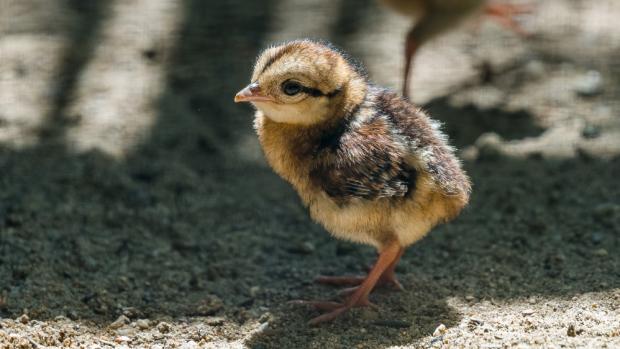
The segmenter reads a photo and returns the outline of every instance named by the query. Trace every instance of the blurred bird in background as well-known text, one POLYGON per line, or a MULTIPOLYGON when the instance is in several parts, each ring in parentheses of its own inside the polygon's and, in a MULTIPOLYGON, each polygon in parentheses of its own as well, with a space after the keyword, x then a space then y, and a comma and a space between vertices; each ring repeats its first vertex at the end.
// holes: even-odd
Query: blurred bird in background
POLYGON ((405 97, 409 97, 409 76, 413 59, 416 52, 423 44, 440 34, 456 27, 464 20, 477 14, 485 14, 497 20, 504 26, 522 35, 527 35, 517 21, 516 16, 530 12, 532 6, 500 3, 484 0, 379 0, 384 4, 402 14, 409 17, 413 18, 416 22, 407 34, 405 45, 405 63, 402 93, 405 97))
POLYGON ((311 325, 332 320, 352 307, 372 305, 367 297, 377 284, 402 288, 393 272, 405 248, 423 237, 435 226, 456 217, 468 201, 471 187, 469 180, 436 122, 394 92, 369 84, 365 73, 337 50, 328 45, 302 40, 267 49, 258 58, 250 84, 235 96, 235 102, 251 102, 256 108, 255 127, 266 158, 273 169, 293 186, 310 212, 311 216, 336 237, 375 246, 379 252, 378 260, 366 277, 321 276, 316 281, 329 284, 353 286, 343 292, 348 296, 343 302, 297 301, 328 312, 311 320, 311 325))

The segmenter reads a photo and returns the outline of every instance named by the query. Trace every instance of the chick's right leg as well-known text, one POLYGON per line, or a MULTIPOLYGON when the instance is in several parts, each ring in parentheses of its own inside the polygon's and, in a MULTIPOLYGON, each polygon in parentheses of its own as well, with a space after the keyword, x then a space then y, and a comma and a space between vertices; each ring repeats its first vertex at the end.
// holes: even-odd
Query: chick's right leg
MULTIPOLYGON (((315 282, 323 284, 338 286, 355 286, 342 290, 341 294, 351 294, 359 285, 363 283, 367 276, 327 276, 321 275, 315 278, 315 282)), ((397 256, 394 260, 383 273, 375 286, 389 286, 400 291, 404 290, 403 286, 398 280, 395 274, 395 269, 404 252, 404 248, 401 248, 397 256)))
POLYGON ((292 301, 296 304, 304 304, 313 306, 318 309, 324 310, 328 310, 329 312, 314 318, 308 324, 315 325, 319 323, 330 321, 347 311, 352 307, 373 305, 368 299, 370 293, 386 270, 402 255, 402 248, 396 241, 387 246, 384 250, 382 250, 376 263, 368 275, 355 291, 346 299, 344 303, 316 301, 292 301))

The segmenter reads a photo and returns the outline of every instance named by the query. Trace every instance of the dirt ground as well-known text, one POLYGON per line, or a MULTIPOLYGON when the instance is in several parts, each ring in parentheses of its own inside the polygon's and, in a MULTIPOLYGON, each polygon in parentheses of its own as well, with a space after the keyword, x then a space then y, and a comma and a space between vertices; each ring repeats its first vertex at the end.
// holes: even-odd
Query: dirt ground
POLYGON ((408 250, 397 270, 406 291, 377 290, 372 296, 379 309, 356 309, 332 323, 312 328, 305 323, 318 312, 286 303, 291 299, 333 299, 338 290, 311 282, 316 274, 361 274, 376 256, 372 248, 335 240, 311 219, 291 188, 266 166, 251 126, 252 108, 231 103, 234 93, 246 84, 257 52, 271 42, 303 37, 325 38, 337 43, 365 63, 374 82, 396 88, 400 85, 402 38, 410 23, 369 0, 211 1, 126 0, 122 1, 0 0, 0 348, 467 348, 620 348, 620 22, 620 3, 614 0, 542 0, 522 24, 531 35, 522 38, 485 18, 477 29, 468 26, 437 39, 421 50, 413 71, 413 99, 444 123, 475 185, 471 204, 456 221, 440 227, 408 250))

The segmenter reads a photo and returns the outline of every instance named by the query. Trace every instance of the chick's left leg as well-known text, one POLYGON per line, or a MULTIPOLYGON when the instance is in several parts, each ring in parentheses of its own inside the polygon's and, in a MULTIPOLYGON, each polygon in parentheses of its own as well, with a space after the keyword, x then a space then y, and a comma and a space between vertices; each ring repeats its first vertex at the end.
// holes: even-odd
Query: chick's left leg
POLYGON ((351 308, 358 306, 365 306, 372 305, 368 299, 370 293, 386 270, 392 266, 398 259, 402 253, 402 247, 396 242, 392 242, 387 247, 382 250, 376 263, 365 279, 346 300, 344 303, 330 302, 296 301, 295 303, 312 305, 319 309, 330 311, 309 321, 310 326, 323 322, 331 321, 351 308))

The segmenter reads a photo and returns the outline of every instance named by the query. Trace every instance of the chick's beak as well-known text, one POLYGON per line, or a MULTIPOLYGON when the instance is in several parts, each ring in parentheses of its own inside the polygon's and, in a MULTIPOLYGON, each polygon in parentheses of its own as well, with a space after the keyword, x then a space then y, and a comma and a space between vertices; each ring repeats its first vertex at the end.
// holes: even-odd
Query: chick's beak
POLYGON ((273 98, 262 93, 262 91, 258 83, 254 82, 247 86, 236 94, 234 98, 235 103, 244 102, 266 102, 270 101, 273 102, 274 100, 273 98))

